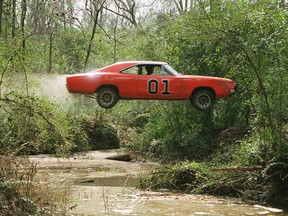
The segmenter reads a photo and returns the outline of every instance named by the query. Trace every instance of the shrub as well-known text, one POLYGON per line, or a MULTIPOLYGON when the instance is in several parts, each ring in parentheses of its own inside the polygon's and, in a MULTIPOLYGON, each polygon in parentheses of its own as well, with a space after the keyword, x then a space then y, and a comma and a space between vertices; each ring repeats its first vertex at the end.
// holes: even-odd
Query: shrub
POLYGON ((155 169, 149 174, 145 176, 140 180, 139 187, 144 188, 157 189, 161 189, 165 188, 166 189, 179 191, 186 192, 197 191, 207 183, 209 178, 209 173, 206 167, 200 164, 195 162, 184 161, 176 164, 177 165, 172 165, 164 167, 159 167, 155 169))
POLYGON ((2 138, 0 141, 0 148, 2 152, 16 152, 19 154, 51 153, 60 155, 67 154, 73 146, 71 142, 67 139, 69 137, 68 130, 69 125, 66 117, 62 110, 60 109, 54 104, 43 98, 36 96, 29 96, 21 94, 13 93, 0 99, 1 104, 0 111, 0 117, 2 124, 0 132, 2 138))
POLYGON ((150 116, 146 125, 134 134, 134 139, 132 140, 134 149, 145 156, 150 158, 159 159, 163 161, 172 160, 194 159, 197 160, 202 158, 210 154, 214 148, 214 143, 215 132, 213 129, 213 123, 206 127, 211 119, 209 113, 200 113, 191 107, 190 102, 180 102, 174 101, 170 103, 162 101, 160 102, 156 102, 150 107, 151 111, 150 116))
POLYGON ((83 128, 87 135, 91 146, 92 150, 111 149, 119 148, 120 146, 120 141, 117 134, 117 130, 115 129, 111 126, 106 123, 103 122, 95 117, 92 117, 83 122, 83 128))
POLYGON ((73 149, 70 150, 74 152, 75 152, 91 150, 92 148, 90 144, 90 140, 89 137, 85 131, 85 127, 83 125, 85 121, 86 123, 86 117, 85 117, 81 115, 69 115, 67 116, 69 123, 69 139, 74 145, 73 149))

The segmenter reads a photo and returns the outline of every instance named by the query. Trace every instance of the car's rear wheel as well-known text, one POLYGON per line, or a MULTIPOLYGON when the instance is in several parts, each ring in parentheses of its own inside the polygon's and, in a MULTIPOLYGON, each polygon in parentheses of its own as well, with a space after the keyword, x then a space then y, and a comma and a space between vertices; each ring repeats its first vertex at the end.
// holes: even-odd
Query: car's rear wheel
POLYGON ((111 108, 116 105, 117 101, 118 103, 119 98, 118 94, 116 90, 112 88, 101 88, 97 93, 97 102, 101 107, 106 108, 111 108))
POLYGON ((192 98, 190 100, 193 106, 197 109, 202 111, 210 109, 213 105, 215 100, 215 98, 213 94, 210 90, 204 89, 200 89, 193 93, 192 98))

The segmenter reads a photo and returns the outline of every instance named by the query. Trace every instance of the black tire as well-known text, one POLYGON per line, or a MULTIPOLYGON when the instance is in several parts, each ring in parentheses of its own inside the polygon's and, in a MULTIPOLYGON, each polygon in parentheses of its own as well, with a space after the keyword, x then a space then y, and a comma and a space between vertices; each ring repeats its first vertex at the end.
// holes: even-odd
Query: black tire
POLYGON ((97 102, 99 105, 100 106, 107 109, 107 108, 111 108, 116 105, 119 99, 119 97, 117 91, 112 88, 101 88, 97 93, 97 102))
POLYGON ((193 106, 197 109, 202 111, 210 109, 213 105, 215 100, 213 93, 209 90, 205 89, 200 89, 202 90, 198 90, 194 93, 193 94, 191 99, 190 100, 193 106))

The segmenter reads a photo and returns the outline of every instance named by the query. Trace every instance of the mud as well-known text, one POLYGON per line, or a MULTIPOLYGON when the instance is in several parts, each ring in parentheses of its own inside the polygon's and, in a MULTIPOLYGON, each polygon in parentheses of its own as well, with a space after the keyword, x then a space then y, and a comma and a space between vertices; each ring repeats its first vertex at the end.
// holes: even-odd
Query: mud
POLYGON ((167 215, 171 216, 198 215, 276 215, 287 215, 282 210, 266 207, 259 205, 252 205, 244 203, 237 199, 233 199, 202 195, 181 194, 166 192, 160 192, 142 191, 135 188, 140 173, 149 170, 153 165, 152 163, 130 162, 124 162, 104 159, 117 154, 117 151, 109 151, 96 151, 76 154, 68 158, 57 158, 41 155, 30 157, 30 160, 37 162, 38 172, 47 175, 56 184, 70 185, 72 191, 73 197, 69 206, 69 215, 81 216, 98 215, 145 215, 162 216, 167 215))

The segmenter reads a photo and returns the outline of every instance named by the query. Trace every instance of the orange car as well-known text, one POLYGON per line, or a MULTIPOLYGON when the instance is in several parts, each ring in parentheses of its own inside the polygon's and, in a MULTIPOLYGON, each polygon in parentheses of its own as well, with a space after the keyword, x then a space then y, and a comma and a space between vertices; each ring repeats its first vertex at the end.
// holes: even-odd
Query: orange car
POLYGON ((235 84, 231 79, 205 76, 183 75, 179 74, 170 66, 166 62, 144 61, 128 61, 124 62, 119 62, 92 72, 67 76, 66 81, 67 88, 70 93, 92 94, 97 93, 97 101, 100 106, 104 108, 111 108, 117 103, 119 99, 124 99, 175 100, 184 100, 189 99, 194 107, 199 110, 208 110, 213 104, 215 99, 229 96, 235 93, 235 84))

